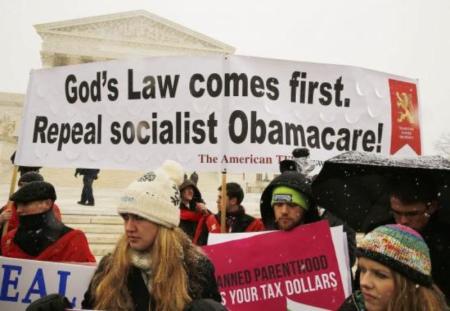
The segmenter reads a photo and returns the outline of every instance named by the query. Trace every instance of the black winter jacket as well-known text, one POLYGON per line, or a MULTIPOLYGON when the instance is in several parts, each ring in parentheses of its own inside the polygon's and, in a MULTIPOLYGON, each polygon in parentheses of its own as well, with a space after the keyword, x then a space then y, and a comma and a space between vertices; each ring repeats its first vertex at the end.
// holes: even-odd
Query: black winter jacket
POLYGON ((366 310, 363 297, 360 291, 354 291, 351 296, 348 297, 340 307, 337 311, 366 311, 366 310))
MULTIPOLYGON (((209 298, 219 302, 222 300, 216 283, 214 272, 214 267, 207 257, 203 257, 199 262, 197 271, 195 272, 191 269, 188 270, 188 276, 190 281, 189 288, 189 294, 193 300, 204 298, 209 298)), ((155 307, 155 301, 147 289, 147 287, 142 277, 141 272, 138 268, 133 267, 129 273, 127 282, 127 286, 134 305, 134 311, 148 311, 151 303, 152 311, 155 307)), ((82 304, 82 309, 93 309, 95 298, 91 294, 91 287, 93 286, 92 281, 88 289, 85 294, 82 304)), ((107 255, 100 262, 94 276, 103 272, 106 267, 108 262, 112 259, 112 255, 107 255)))

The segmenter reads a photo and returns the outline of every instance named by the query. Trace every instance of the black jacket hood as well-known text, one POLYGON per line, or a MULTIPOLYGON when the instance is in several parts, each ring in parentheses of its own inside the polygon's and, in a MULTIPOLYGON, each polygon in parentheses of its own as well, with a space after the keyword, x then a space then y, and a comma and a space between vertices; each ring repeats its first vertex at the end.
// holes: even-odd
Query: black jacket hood
POLYGON ((310 203, 310 207, 306 212, 304 218, 304 223, 309 223, 320 220, 317 210, 317 205, 312 195, 311 180, 308 179, 303 175, 295 171, 285 171, 280 175, 273 179, 271 183, 265 188, 261 196, 260 207, 261 216, 266 229, 276 229, 273 209, 271 205, 272 193, 275 187, 280 186, 287 186, 300 192, 307 196, 310 203))

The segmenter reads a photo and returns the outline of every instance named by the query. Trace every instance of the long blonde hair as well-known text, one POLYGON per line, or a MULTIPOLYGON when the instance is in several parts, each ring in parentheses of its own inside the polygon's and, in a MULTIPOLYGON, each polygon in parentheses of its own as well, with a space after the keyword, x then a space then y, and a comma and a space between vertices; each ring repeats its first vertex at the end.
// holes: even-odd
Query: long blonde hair
POLYGON ((391 270, 394 277, 395 291, 394 296, 388 305, 387 311, 420 311, 424 310, 431 311, 439 311, 448 310, 445 299, 445 297, 438 287, 434 284, 430 287, 418 285, 412 281, 395 271, 391 270))
MULTIPOLYGON (((178 228, 171 229, 161 226, 150 252, 152 277, 151 295, 156 305, 156 310, 182 310, 192 299, 190 293, 197 294, 202 290, 189 283, 191 276, 198 277, 197 265, 198 261, 203 255, 198 248, 194 246, 186 235, 178 228), (187 267, 193 271, 188 275, 187 267)), ((94 309, 103 309, 123 311, 128 310, 133 310, 132 300, 127 287, 128 274, 131 266, 128 243, 125 234, 119 241, 113 253, 105 265, 105 269, 94 277, 92 281, 91 294, 94 298, 94 309)))

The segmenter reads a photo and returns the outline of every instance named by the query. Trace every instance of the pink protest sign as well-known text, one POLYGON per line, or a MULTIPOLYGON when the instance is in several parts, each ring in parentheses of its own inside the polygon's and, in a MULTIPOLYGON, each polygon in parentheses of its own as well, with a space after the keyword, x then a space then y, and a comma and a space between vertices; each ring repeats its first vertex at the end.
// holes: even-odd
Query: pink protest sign
POLYGON ((326 309, 335 310, 341 305, 345 298, 344 290, 329 227, 325 220, 311 224, 300 226, 288 232, 279 231, 204 247, 205 251, 215 265, 217 282, 225 305, 229 310, 287 310, 287 299, 296 302, 300 305, 326 309))

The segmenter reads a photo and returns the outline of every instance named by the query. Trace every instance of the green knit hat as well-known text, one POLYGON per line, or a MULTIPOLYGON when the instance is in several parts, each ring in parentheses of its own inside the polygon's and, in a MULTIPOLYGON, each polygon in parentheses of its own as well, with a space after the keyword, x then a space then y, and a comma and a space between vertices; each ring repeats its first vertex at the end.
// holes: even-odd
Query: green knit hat
POLYGON ((279 186, 273 189, 271 203, 272 207, 275 203, 293 203, 299 206, 305 210, 309 210, 309 200, 305 195, 298 191, 292 188, 285 186, 279 186))

